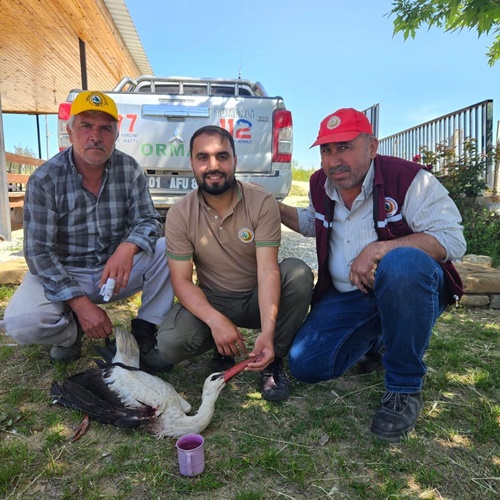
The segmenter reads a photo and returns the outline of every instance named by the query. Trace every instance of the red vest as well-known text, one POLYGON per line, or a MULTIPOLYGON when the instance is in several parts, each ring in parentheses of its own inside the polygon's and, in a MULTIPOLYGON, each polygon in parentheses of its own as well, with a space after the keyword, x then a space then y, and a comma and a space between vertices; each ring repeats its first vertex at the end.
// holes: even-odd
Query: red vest
MULTIPOLYGON (((423 166, 396 157, 377 155, 374 160, 373 209, 374 224, 379 240, 389 240, 412 234, 412 230, 402 216, 401 211, 407 191, 418 172, 423 166)), ((318 262, 318 281, 314 289, 312 302, 317 302, 332 285, 328 267, 329 240, 331 233, 335 202, 326 195, 324 187, 326 179, 325 174, 321 168, 310 177, 310 189, 312 202, 316 213, 315 223, 316 237, 316 246, 318 262)), ((450 290, 450 303, 456 302, 463 294, 462 281, 451 260, 440 264, 443 268, 448 286, 450 290)))

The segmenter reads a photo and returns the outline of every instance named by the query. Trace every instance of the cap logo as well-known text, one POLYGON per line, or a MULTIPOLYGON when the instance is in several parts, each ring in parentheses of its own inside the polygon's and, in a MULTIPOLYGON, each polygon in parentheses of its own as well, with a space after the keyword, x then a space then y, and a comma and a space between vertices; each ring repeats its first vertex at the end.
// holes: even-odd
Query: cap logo
POLYGON ((97 107, 100 107, 108 105, 107 104, 101 96, 102 95, 96 94, 91 94, 87 97, 87 101, 91 104, 97 107))
POLYGON ((340 125, 341 123, 341 121, 339 117, 337 116, 332 116, 329 120, 326 126, 329 130, 334 129, 340 125))
POLYGON ((238 238, 244 243, 249 243, 253 241, 254 239, 254 233, 251 229, 247 228, 243 228, 239 230, 238 234, 238 238))
POLYGON ((115 121, 119 121, 119 116, 116 104, 111 97, 99 91, 83 91, 77 95, 71 105, 70 116, 78 115, 78 114, 89 111, 101 112, 106 113, 112 117, 115 121))

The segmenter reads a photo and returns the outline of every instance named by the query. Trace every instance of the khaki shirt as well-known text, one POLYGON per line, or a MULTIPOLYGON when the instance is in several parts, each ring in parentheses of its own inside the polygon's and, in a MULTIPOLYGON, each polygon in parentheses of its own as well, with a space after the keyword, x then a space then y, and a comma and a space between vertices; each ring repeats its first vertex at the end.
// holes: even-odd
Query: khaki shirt
POLYGON ((272 194, 259 186, 237 181, 232 206, 223 219, 207 205, 199 189, 189 193, 171 207, 167 213, 166 226, 167 256, 173 260, 193 260, 196 269, 199 284, 213 290, 229 292, 247 292, 257 287, 257 271, 256 248, 266 246, 279 247, 281 236, 281 223, 278 205, 272 194))

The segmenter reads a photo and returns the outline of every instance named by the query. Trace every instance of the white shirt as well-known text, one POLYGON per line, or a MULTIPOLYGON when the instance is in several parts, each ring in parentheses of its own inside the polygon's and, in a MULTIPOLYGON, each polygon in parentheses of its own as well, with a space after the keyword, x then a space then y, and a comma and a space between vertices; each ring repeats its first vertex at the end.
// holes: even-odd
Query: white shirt
MULTIPOLYGON (((336 202, 335 207, 333 225, 329 243, 328 266, 335 288, 341 292, 347 292, 357 288, 348 280, 351 263, 365 246, 378 240, 373 218, 373 185, 374 167, 372 162, 363 183, 361 191, 353 203, 351 210, 347 209, 338 190, 328 177, 325 183, 325 191, 328 197, 336 202)), ((407 192, 401 212, 413 233, 425 233, 434 236, 446 251, 446 260, 459 260, 464 255, 466 248, 460 214, 455 204, 442 184, 429 172, 423 169, 416 175, 407 192)), ((309 208, 298 208, 299 232, 305 236, 315 236, 314 222, 316 215, 309 192, 309 208)))

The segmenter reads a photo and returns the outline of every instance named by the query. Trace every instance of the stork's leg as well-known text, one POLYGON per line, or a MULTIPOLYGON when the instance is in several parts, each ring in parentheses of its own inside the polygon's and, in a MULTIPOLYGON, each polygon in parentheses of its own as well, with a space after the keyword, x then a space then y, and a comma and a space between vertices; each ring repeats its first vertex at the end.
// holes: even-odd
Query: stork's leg
POLYGON ((89 426, 89 419, 88 415, 85 415, 84 418, 80 424, 75 430, 73 434, 72 442, 74 442, 81 438, 86 432, 89 426))

